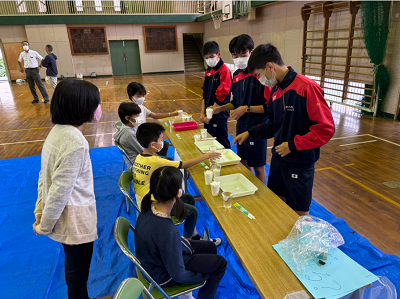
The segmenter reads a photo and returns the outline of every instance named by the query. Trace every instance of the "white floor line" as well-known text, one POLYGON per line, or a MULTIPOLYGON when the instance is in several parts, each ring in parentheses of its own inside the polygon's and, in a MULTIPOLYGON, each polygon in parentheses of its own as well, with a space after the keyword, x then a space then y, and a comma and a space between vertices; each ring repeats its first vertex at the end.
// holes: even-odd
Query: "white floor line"
POLYGON ((349 138, 360 137, 364 136, 368 136, 370 134, 360 134, 362 135, 347 136, 332 138, 330 139, 332 140, 336 140, 349 138))
POLYGON ((370 136, 370 137, 378 139, 389 143, 400 147, 400 144, 386 140, 387 139, 380 138, 376 136, 369 134, 364 134, 369 136, 370 136))
POLYGON ((347 144, 343 144, 338 146, 346 146, 358 144, 368 143, 375 142, 378 140, 370 140, 368 141, 358 142, 347 144))
POLYGON ((204 77, 201 77, 193 74, 191 75, 199 78, 201 79, 204 79, 204 77))

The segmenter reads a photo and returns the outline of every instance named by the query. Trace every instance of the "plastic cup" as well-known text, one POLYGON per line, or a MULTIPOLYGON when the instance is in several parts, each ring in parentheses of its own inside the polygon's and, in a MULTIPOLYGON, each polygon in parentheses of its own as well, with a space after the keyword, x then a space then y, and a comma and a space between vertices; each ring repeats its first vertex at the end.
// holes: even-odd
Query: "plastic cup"
POLYGON ((210 170, 206 170, 205 172, 204 170, 205 179, 205 183, 206 185, 210 185, 211 182, 213 178, 213 172, 210 170))
POLYGON ((212 167, 213 174, 214 180, 215 178, 220 176, 221 168, 221 166, 217 164, 212 167))
POLYGON ((229 192, 224 192, 223 191, 222 196, 224 203, 224 207, 227 208, 231 208, 232 204, 233 193, 229 192))
POLYGON ((179 117, 182 118, 183 118, 183 110, 177 110, 178 114, 179 117))
POLYGON ((190 122, 192 121, 192 115, 187 115, 187 121, 190 122))
POLYGON ((215 158, 209 158, 210 169, 212 169, 217 163, 217 159, 215 158))
POLYGON ((206 111, 206 115, 208 119, 211 119, 213 116, 213 110, 215 109, 211 108, 207 108, 206 111))
POLYGON ((184 122, 187 122, 188 120, 187 116, 185 114, 182 118, 183 123, 184 122))
POLYGON ((194 137, 194 141, 197 142, 201 140, 201 135, 199 134, 195 134, 194 137))
POLYGON ((220 182, 216 181, 213 181, 210 183, 211 187, 211 191, 213 196, 217 196, 219 195, 220 187, 220 182))
POLYGON ((201 129, 201 138, 203 139, 207 138, 207 129, 201 129))
POLYGON ((170 128, 170 132, 172 132, 173 126, 174 122, 175 124, 175 119, 169 119, 170 128))
POLYGON ((209 149, 210 152, 216 152, 217 151, 217 147, 215 146, 210 146, 209 149))

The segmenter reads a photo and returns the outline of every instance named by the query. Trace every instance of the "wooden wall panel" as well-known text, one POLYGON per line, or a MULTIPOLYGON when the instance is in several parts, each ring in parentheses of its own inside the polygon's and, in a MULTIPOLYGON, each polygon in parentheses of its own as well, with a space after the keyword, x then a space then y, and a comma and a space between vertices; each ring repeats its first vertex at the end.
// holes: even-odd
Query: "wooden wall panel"
POLYGON ((21 79, 25 79, 25 73, 21 73, 20 70, 18 63, 18 58, 20 54, 23 50, 20 42, 16 43, 9 43, 3 44, 4 54, 5 61, 6 60, 11 80, 21 79))

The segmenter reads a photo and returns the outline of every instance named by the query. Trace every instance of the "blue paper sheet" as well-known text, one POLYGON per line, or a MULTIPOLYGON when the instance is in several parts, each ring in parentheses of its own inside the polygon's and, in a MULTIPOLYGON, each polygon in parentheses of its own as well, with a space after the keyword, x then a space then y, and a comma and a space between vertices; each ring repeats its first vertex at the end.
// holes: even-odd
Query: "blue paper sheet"
POLYGON ((273 247, 297 277, 312 295, 316 298, 336 299, 365 286, 370 284, 379 278, 361 266, 337 248, 329 250, 328 259, 324 261, 326 265, 320 265, 317 259, 309 261, 303 274, 298 273, 292 261, 286 260, 282 258, 282 250, 280 245, 276 243, 273 247))

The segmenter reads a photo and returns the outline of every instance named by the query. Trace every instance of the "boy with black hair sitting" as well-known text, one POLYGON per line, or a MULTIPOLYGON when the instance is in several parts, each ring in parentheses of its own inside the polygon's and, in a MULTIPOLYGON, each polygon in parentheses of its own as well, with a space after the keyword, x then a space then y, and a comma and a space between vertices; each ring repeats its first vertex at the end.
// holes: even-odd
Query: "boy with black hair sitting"
MULTIPOLYGON (((147 117, 155 119, 160 119, 178 115, 177 111, 166 113, 156 113, 152 112, 147 108, 143 104, 145 100, 145 96, 147 92, 143 84, 136 82, 131 82, 127 87, 127 92, 130 100, 135 103, 140 107, 141 111, 140 115, 138 116, 137 121, 141 123, 145 123, 147 117)), ((168 142, 164 141, 163 148, 157 155, 166 157, 168 152, 169 144, 168 142)), ((133 130, 136 135, 137 128, 138 127, 134 127, 133 130)))
MULTIPOLYGON (((264 86, 260 84, 257 77, 248 71, 247 65, 250 55, 254 48, 254 43, 251 37, 246 34, 242 34, 233 38, 228 46, 235 65, 238 69, 234 73, 232 87, 233 100, 229 103, 223 106, 215 107, 213 113, 217 115, 229 110, 232 110, 231 116, 237 121, 236 130, 236 136, 255 126, 259 126, 267 122, 268 119, 264 111, 265 100, 264 97, 264 86)), ((266 180, 266 174, 265 170, 267 151, 267 140, 259 137, 252 137, 237 146, 237 153, 241 158, 241 163, 253 173, 253 167, 257 177, 265 184, 266 180)))
POLYGON ((203 45, 203 54, 209 67, 206 71, 204 83, 202 88, 203 90, 203 97, 200 117, 200 121, 204 123, 204 127, 220 144, 226 148, 231 148, 228 136, 227 120, 229 117, 229 112, 227 111, 214 115, 210 120, 206 115, 206 108, 211 107, 209 106, 218 107, 230 103, 231 87, 231 73, 229 68, 224 63, 220 56, 220 52, 219 45, 213 41, 209 41, 203 45))
POLYGON ((334 134, 335 128, 331 112, 323 94, 323 90, 315 81, 295 72, 292 68, 285 65, 277 48, 270 44, 262 44, 254 50, 248 62, 249 72, 258 76, 260 83, 268 87, 272 87, 270 98, 266 111, 268 118, 268 122, 260 126, 256 126, 236 137, 233 142, 241 144, 248 138, 258 136, 265 139, 274 137, 274 145, 272 149, 272 156, 268 181, 268 187, 290 207, 301 216, 308 215, 312 197, 312 189, 315 169, 314 165, 320 155, 320 147, 328 142, 334 134))
MULTIPOLYGON (((137 156, 132 168, 132 173, 134 177, 133 184, 134 184, 136 200, 139 207, 141 207, 142 198, 150 191, 150 179, 153 172, 160 167, 169 166, 181 169, 186 169, 209 158, 215 158, 220 157, 221 154, 217 153, 208 153, 184 162, 182 161, 169 161, 155 155, 162 149, 164 134, 165 130, 163 126, 158 123, 144 123, 139 126, 136 135, 138 141, 145 150, 137 156)), ((198 213, 195 207, 195 201, 193 196, 189 194, 183 194, 181 198, 185 204, 188 212, 184 226, 183 236, 188 239, 192 239, 197 240, 201 238, 197 233, 196 229, 197 215, 198 213)), ((219 238, 215 239, 209 239, 208 229, 206 229, 207 235, 206 233, 205 239, 212 241, 218 246, 223 241, 219 238)), ((172 214, 173 216, 175 212, 174 208, 172 214)))

